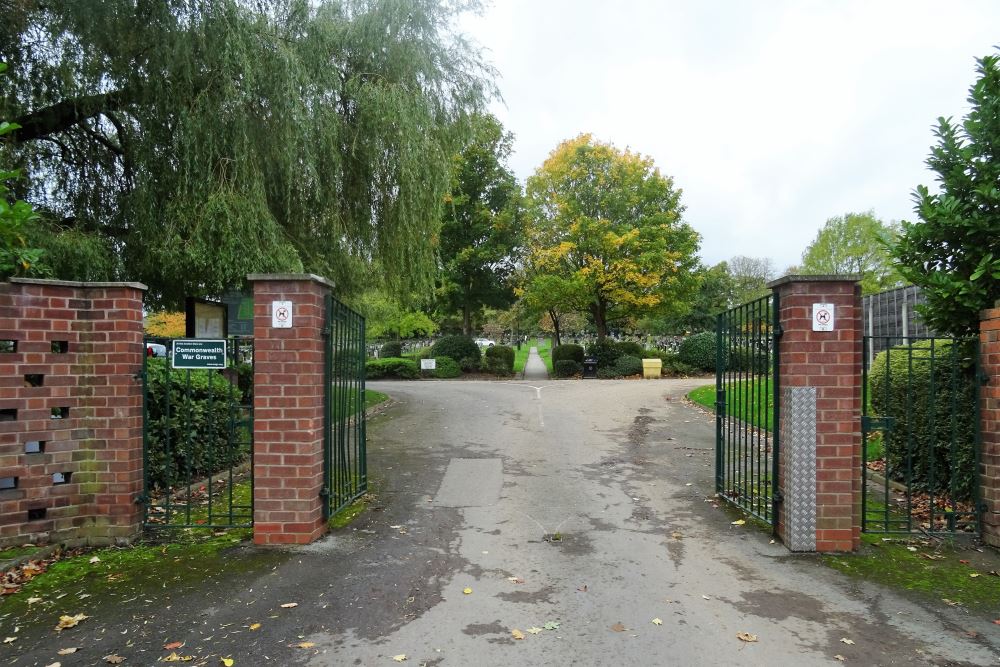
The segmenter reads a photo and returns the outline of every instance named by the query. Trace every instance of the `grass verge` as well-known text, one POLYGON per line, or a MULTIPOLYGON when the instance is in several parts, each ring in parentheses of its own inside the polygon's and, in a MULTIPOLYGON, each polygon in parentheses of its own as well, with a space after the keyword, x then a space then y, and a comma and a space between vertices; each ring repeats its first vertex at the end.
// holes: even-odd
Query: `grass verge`
POLYGON ((365 391, 365 410, 367 410, 374 406, 389 400, 389 396, 384 393, 367 389, 365 391))
MULTIPOLYGON (((731 408, 728 412, 732 415, 740 415, 746 422, 770 431, 772 427, 774 409, 772 385, 762 377, 726 384, 726 402, 731 408)), ((715 412, 716 388, 714 384, 700 387, 688 393, 687 397, 693 402, 715 412)))
POLYGON ((553 372, 553 368, 551 356, 551 339, 544 339, 541 344, 534 339, 530 339, 525 343, 523 343, 520 349, 514 346, 515 354, 514 369, 515 373, 522 373, 532 346, 537 347, 539 355, 545 364, 550 376, 553 372))

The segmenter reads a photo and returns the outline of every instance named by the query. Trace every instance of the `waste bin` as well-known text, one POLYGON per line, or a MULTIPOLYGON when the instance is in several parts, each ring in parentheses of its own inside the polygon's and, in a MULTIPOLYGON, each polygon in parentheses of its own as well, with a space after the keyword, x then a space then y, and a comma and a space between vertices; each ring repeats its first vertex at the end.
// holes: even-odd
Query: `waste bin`
POLYGON ((586 358, 583 362, 583 379, 597 379, 597 360, 594 358, 586 358))
POLYGON ((653 379, 661 377, 662 371, 662 359, 658 358, 652 359, 647 359, 642 359, 643 369, 643 377, 649 379, 653 379))

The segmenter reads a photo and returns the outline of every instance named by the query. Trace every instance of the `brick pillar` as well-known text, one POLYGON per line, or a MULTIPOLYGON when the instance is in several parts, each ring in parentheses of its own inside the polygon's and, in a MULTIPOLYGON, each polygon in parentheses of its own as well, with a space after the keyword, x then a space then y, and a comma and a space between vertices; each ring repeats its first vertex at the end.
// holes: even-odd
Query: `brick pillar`
POLYGON ((14 279, 0 286, 0 409, 6 411, 0 425, 0 477, 15 488, 0 489, 0 546, 31 541, 101 544, 130 539, 139 532, 141 513, 136 501, 142 490, 142 384, 136 375, 143 367, 142 297, 145 286, 138 283, 86 283, 46 280, 14 279))
POLYGON ((860 288, 856 276, 787 276, 770 284, 779 299, 779 319, 783 332, 779 340, 780 423, 779 486, 783 498, 778 508, 778 534, 791 551, 850 551, 859 547, 861 518, 861 397, 863 332, 860 288), (813 331, 813 304, 833 304, 833 331, 813 331))
POLYGON ((985 505, 982 525, 983 541, 995 547, 1000 547, 1000 300, 993 309, 986 310, 981 313, 980 332, 981 353, 980 361, 982 370, 987 382, 980 387, 981 450, 980 465, 981 498, 985 505))
POLYGON ((317 539, 326 529, 323 513, 323 448, 325 384, 324 379, 324 357, 325 297, 330 293, 331 283, 323 278, 306 274, 248 275, 253 285, 255 354, 254 371, 254 541, 258 544, 305 544, 317 539), (272 307, 275 301, 291 302, 290 328, 273 328, 272 307))

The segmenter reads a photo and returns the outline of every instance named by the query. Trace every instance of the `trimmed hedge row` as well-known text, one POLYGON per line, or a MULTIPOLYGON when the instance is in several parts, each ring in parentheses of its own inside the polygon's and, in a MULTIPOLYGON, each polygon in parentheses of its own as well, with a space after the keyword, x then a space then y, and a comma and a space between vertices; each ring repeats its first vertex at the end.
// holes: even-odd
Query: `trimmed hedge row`
POLYGON ((457 361, 463 370, 469 372, 479 371, 481 364, 481 353, 479 348, 471 337, 459 335, 441 337, 432 345, 429 357, 435 358, 445 356, 457 361))
POLYGON ((462 370, 457 361, 447 356, 436 357, 435 369, 433 372, 433 377, 441 379, 445 379, 458 377, 462 374, 462 370))
POLYGON ((484 355, 483 370, 500 376, 508 376, 513 374, 514 370, 515 353, 514 349, 508 346, 499 345, 486 348, 484 355))
MULTIPOLYGON (((556 377, 562 378, 571 377, 582 374, 583 368, 582 363, 572 359, 564 358, 553 362, 553 370, 556 377)), ((582 352, 582 347, 580 351, 582 352)))
POLYGON ((407 379, 414 379, 419 377, 419 363, 410 359, 395 357, 397 358, 387 358, 369 359, 366 363, 366 378, 372 380, 388 378, 407 379))
POLYGON ((554 368, 560 361, 570 360, 582 365, 584 357, 584 351, 583 347, 577 344, 563 344, 552 348, 551 356, 554 368))

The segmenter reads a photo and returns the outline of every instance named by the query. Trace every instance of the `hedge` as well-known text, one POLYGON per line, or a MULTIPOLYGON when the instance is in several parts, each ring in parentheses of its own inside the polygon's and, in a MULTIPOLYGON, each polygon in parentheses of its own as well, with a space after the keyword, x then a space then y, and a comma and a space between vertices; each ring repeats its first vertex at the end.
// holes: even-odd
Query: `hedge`
MULTIPOLYGON (((572 377, 582 373, 583 368, 582 363, 572 359, 564 359, 553 362, 554 375, 559 378, 572 377)), ((582 352, 582 348, 579 350, 582 352)))
POLYGON ((616 343, 616 345, 619 355, 626 355, 634 357, 641 358, 644 350, 641 344, 631 341, 622 341, 616 343))
POLYGON ((582 346, 575 344, 563 344, 552 348, 551 356, 554 367, 559 361, 566 360, 571 360, 581 365, 581 369, 584 356, 584 350, 582 346))
POLYGON ((402 349, 402 344, 399 342, 389 342, 382 345, 379 352, 379 358, 399 358, 403 356, 402 349))
POLYGON ((457 377, 462 374, 462 370, 457 361, 447 356, 436 357, 435 369, 433 372, 433 377, 444 379, 457 377))
POLYGON ((615 342, 610 339, 605 338, 597 340, 590 345, 587 350, 587 356, 596 359, 598 365, 598 369, 605 368, 610 368, 621 355, 615 342))
POLYGON ((508 376, 513 374, 515 355, 514 349, 508 346, 499 345, 486 348, 484 355, 483 370, 501 376, 508 376))
MULTIPOLYGON (((703 371, 716 371, 716 334, 712 332, 701 332, 685 338, 681 343, 678 350, 679 359, 684 363, 703 371)), ((724 354, 724 363, 728 362, 728 355, 724 354)))
POLYGON ((419 364, 414 360, 396 357, 398 358, 389 358, 369 359, 366 363, 366 375, 367 379, 381 379, 385 378, 414 379, 419 377, 419 364))
POLYGON ((954 344, 949 340, 933 340, 933 365, 931 357, 931 340, 926 340, 909 346, 895 347, 876 355, 868 376, 872 412, 877 416, 893 418, 893 427, 882 435, 888 474, 891 479, 905 482, 908 466, 911 474, 909 482, 912 489, 950 495, 954 484, 954 500, 970 500, 973 496, 975 477, 975 368, 972 352, 961 344, 954 344), (951 452, 954 443, 954 457, 951 452))
POLYGON ((458 335, 441 337, 432 346, 430 356, 435 358, 443 356, 449 357, 457 361, 463 370, 470 372, 479 370, 481 363, 481 351, 472 338, 468 336, 458 335))
POLYGON ((615 361, 614 367, 619 375, 627 377, 643 373, 643 367, 642 360, 636 356, 624 355, 615 361))
MULTIPOLYGON (((248 459, 250 438, 246 426, 238 426, 231 445, 228 440, 231 417, 238 418, 247 391, 233 385, 217 371, 193 371, 168 370, 167 359, 148 358, 146 362, 147 418, 147 452, 146 472, 151 488, 160 489, 213 475, 248 459)), ((240 373, 241 380, 247 376, 240 373)))

